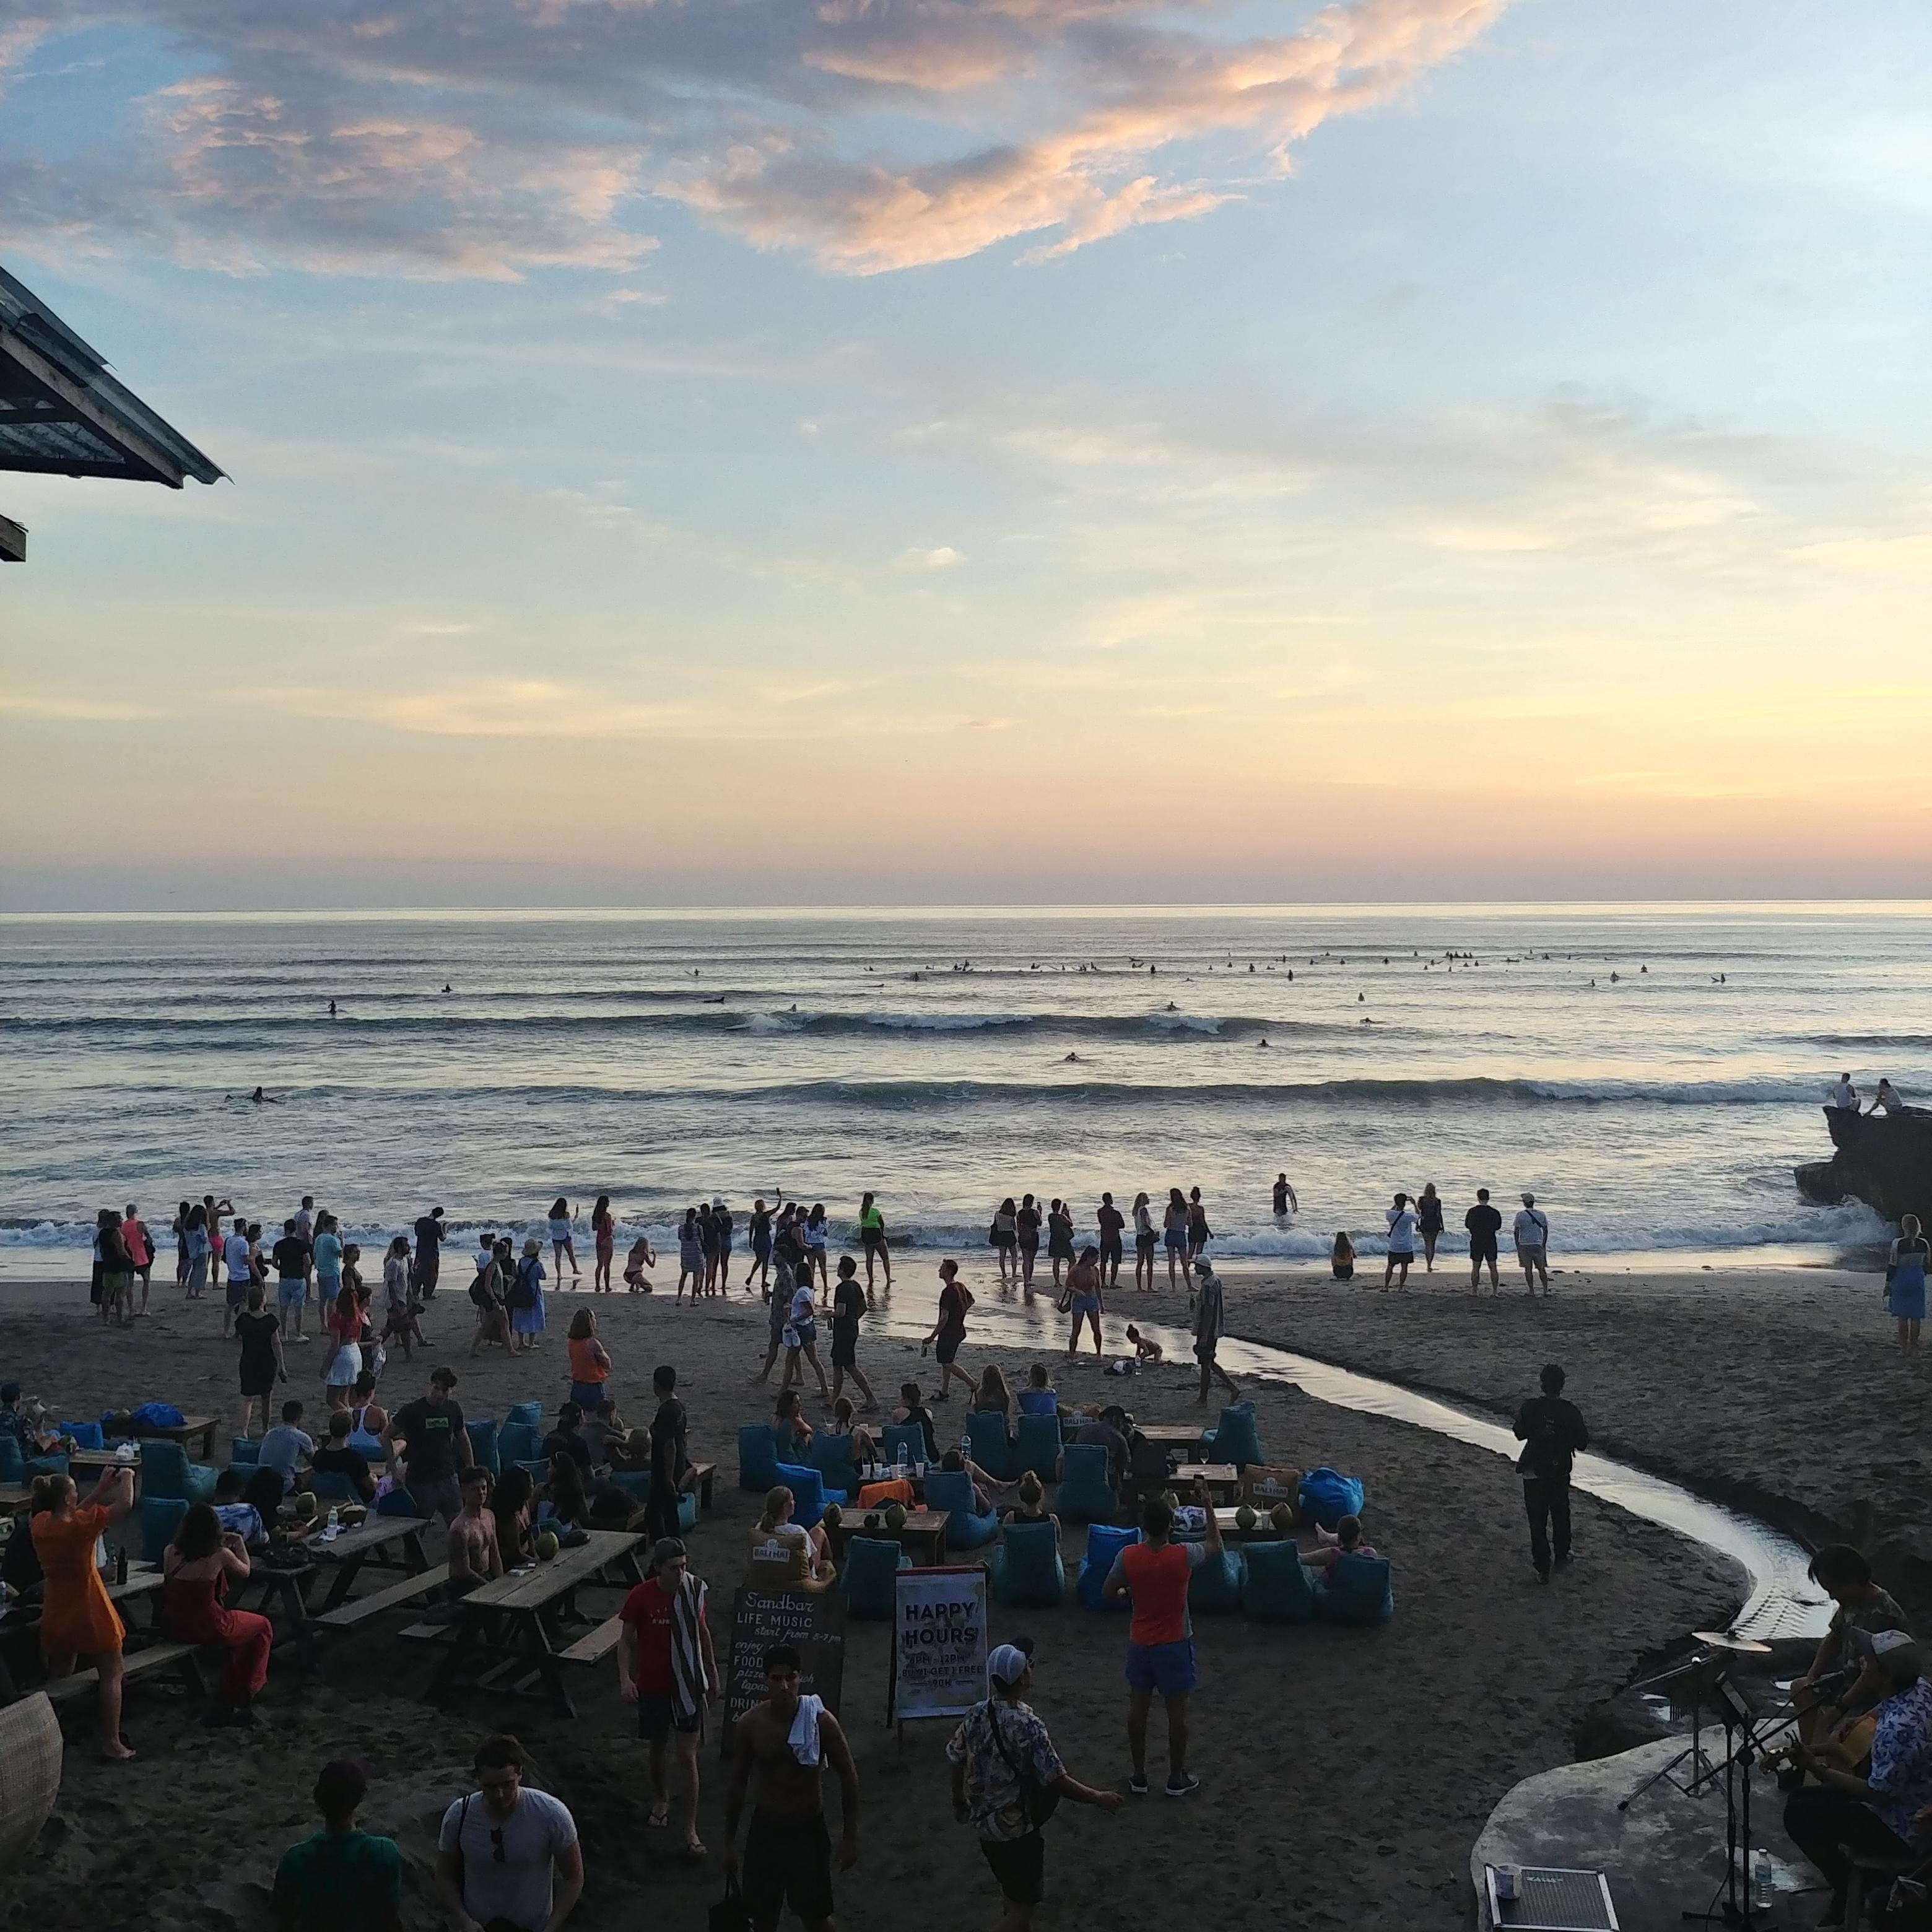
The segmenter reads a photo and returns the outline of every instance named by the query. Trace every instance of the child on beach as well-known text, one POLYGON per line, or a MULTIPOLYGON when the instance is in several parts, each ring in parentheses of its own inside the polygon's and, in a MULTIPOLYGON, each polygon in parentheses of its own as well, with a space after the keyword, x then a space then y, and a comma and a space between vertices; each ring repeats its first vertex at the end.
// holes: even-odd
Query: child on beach
POLYGON ((1142 1335, 1135 1324, 1129 1324, 1126 1330, 1126 1338, 1135 1349, 1134 1360, 1137 1365, 1162 1363, 1165 1358, 1161 1344, 1142 1335))

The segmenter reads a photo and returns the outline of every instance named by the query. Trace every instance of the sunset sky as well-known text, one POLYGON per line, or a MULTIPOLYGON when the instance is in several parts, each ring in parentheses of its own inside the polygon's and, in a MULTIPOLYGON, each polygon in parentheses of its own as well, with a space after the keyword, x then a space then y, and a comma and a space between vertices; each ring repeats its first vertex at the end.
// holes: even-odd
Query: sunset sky
POLYGON ((234 479, 185 491, 0 473, 0 509, 30 526, 29 561, 0 569, 0 905, 10 908, 1932 895, 1932 10, 1909 0, 1824 12, 1775 0, 1366 0, 1322 8, 1230 0, 32 0, 0 12, 0 257, 234 479))

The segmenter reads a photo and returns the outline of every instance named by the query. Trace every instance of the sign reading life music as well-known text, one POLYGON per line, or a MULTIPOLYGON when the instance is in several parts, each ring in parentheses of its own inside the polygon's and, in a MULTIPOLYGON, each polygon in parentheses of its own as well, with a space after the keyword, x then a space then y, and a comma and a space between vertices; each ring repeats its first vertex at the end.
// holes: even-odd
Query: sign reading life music
POLYGON ((902 1569, 896 1578, 896 1617, 890 1716, 897 1720, 962 1715, 987 1696, 986 1574, 978 1565, 902 1569))

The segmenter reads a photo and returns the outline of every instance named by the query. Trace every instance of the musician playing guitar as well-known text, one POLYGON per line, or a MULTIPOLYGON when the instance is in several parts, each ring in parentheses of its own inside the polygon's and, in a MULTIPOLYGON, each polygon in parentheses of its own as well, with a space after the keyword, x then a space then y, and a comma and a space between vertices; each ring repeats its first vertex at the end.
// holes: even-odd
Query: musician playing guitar
POLYGON ((1876 1700, 1870 1766, 1863 1777, 1839 1768, 1808 1744, 1797 1746, 1798 1762, 1820 1781, 1792 1792, 1787 1799, 1784 1820, 1788 1834, 1832 1884, 1832 1905, 1820 1925, 1842 1925, 1854 1857, 1909 1858, 1916 1854, 1932 1859, 1932 1836, 1921 1830, 1918 1814, 1932 1803, 1932 1682, 1924 1677, 1922 1652, 1909 1634, 1893 1629, 1874 1636, 1872 1656, 1854 1690, 1856 1697, 1876 1700))
POLYGON ((1865 1653, 1864 1644, 1847 1638, 1852 1630, 1865 1634, 1906 1629, 1906 1619, 1897 1603, 1874 1582, 1870 1565, 1861 1552, 1849 1544, 1824 1545, 1814 1555, 1808 1573, 1835 1601, 1838 1606, 1808 1670, 1791 1686, 1801 1742, 1810 1745, 1829 1736, 1846 1717, 1858 1714, 1866 1706, 1853 1702, 1849 1689, 1831 1693, 1818 1690, 1819 1680, 1860 1666, 1865 1653))

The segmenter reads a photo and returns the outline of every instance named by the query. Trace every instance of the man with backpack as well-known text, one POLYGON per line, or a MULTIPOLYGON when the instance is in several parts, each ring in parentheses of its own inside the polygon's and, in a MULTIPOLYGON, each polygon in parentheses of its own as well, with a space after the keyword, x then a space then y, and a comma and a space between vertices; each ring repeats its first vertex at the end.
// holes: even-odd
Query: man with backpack
POLYGON ((1120 1792, 1088 1787, 1072 1777, 1058 1755, 1044 1723, 1022 1700, 1033 1677, 1030 1642, 995 1647, 988 1659, 989 1696, 969 1712, 946 1746, 956 1819, 973 1823, 1004 1900, 1003 1923, 1015 1932, 1028 1932, 1034 1907, 1044 1897, 1044 1839, 1040 1828, 1063 1798, 1115 1814, 1125 1802, 1120 1792))
POLYGON ((1553 1564, 1568 1564, 1572 1554, 1569 1489, 1574 1456, 1588 1447, 1588 1434, 1580 1410, 1562 1396, 1566 1377, 1562 1366, 1551 1363, 1540 1371, 1541 1394, 1524 1402, 1515 1420, 1514 1432, 1526 1444, 1518 1462, 1530 1528, 1532 1561, 1540 1581, 1548 1583, 1553 1564))

